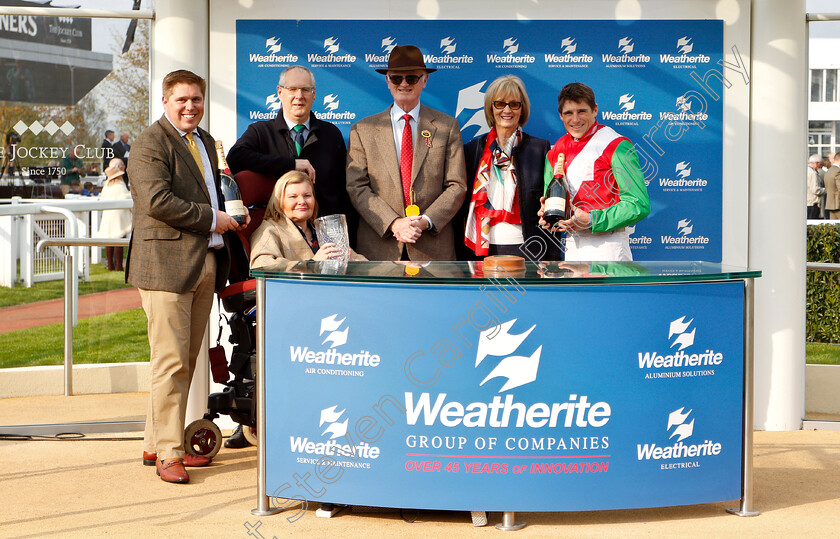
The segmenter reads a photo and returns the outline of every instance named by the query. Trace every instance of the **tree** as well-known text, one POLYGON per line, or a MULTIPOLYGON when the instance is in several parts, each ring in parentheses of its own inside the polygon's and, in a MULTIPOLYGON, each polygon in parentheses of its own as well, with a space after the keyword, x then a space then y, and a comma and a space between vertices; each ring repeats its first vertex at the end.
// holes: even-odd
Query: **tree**
MULTIPOLYGON (((102 86, 99 100, 109 112, 110 116, 119 118, 116 128, 117 132, 128 131, 132 140, 148 125, 149 119, 149 48, 150 20, 138 20, 134 40, 128 51, 115 57, 115 68, 96 89, 102 86)), ((120 45, 115 49, 120 51, 125 35, 116 36, 120 45)))

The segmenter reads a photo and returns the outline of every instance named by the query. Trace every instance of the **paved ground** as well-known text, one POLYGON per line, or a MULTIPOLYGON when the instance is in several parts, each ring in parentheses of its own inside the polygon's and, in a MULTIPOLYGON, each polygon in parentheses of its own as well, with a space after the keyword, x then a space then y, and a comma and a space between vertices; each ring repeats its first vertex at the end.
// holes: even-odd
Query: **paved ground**
MULTIPOLYGON (((0 308, 0 333, 16 330, 63 322, 64 318, 64 298, 0 308)), ((79 296, 78 311, 78 320, 103 314, 122 311, 141 307, 140 295, 135 287, 115 290, 79 296)))
MULTIPOLYGON (((281 515, 259 518, 249 513, 256 504, 256 449, 222 450, 211 467, 191 470, 192 483, 172 486, 157 479, 152 468, 140 465, 140 432, 117 435, 121 440, 86 439, 74 441, 0 441, 0 456, 5 465, 0 474, 0 537, 110 537, 175 538, 320 537, 329 535, 355 537, 502 537, 494 527, 472 528, 467 512, 381 510, 374 512, 345 511, 331 520, 316 518, 311 510, 297 518, 298 506, 281 515)), ((517 518, 530 524, 513 537, 787 537, 840 537, 840 431, 755 432, 755 507, 763 514, 754 518, 740 518, 725 513, 725 508, 737 506, 737 501, 693 506, 619 511, 555 513, 517 513, 517 518)), ((99 395, 38 397, 0 400, 0 425, 92 420, 142 419, 148 394, 99 395)), ((491 513, 491 525, 501 521, 501 514, 491 513)))

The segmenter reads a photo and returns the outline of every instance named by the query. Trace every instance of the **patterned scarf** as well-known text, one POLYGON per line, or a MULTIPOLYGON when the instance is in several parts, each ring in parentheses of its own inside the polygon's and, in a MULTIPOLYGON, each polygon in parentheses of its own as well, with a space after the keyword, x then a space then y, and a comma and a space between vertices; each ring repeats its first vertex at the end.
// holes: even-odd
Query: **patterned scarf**
POLYGON ((519 128, 502 149, 497 142, 497 134, 494 127, 488 134, 483 153, 477 170, 466 222, 464 243, 479 256, 486 256, 489 251, 489 233, 491 227, 501 222, 517 225, 522 224, 519 214, 518 193, 516 188, 517 176, 514 164, 511 158, 513 148, 519 144, 522 134, 519 128))

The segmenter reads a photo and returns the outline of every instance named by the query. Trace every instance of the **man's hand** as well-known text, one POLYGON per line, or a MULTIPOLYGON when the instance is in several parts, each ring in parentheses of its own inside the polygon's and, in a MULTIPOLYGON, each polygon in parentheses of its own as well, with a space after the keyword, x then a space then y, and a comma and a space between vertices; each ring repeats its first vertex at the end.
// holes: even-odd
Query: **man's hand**
POLYGON ((420 216, 411 216, 396 219, 391 225, 390 229, 398 241, 406 243, 415 243, 420 237, 423 231, 429 224, 420 216))
POLYGON ((301 171, 307 173, 314 184, 316 179, 316 175, 315 170, 308 159, 295 159, 295 170, 301 171))
POLYGON ((558 231, 572 232, 591 228, 591 218, 588 211, 579 208, 572 205, 573 215, 572 219, 563 220, 556 222, 553 227, 550 227, 547 222, 543 219, 544 205, 543 199, 541 199, 541 208, 538 214, 540 217, 539 226, 553 232, 558 231))
POLYGON ((239 225, 230 215, 223 211, 216 210, 216 227, 214 231, 221 234, 229 230, 236 231, 242 230, 248 226, 251 220, 247 207, 245 209, 245 225, 239 225))

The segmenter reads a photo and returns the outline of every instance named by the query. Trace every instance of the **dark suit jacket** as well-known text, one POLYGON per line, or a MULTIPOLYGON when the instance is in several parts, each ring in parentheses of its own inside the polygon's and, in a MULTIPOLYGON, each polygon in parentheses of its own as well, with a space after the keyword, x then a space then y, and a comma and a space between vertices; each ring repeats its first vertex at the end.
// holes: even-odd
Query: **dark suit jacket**
POLYGON ((124 155, 129 152, 131 147, 130 145, 125 143, 120 140, 118 140, 113 143, 114 157, 122 159, 127 167, 127 159, 124 155))
POLYGON ((252 123, 229 151, 227 160, 233 174, 246 170, 260 173, 275 179, 295 168, 295 159, 307 159, 316 171, 315 192, 319 216, 338 214, 346 215, 349 229, 354 237, 358 222, 358 215, 347 194, 345 182, 346 147, 342 134, 334 124, 316 119, 315 114, 310 114, 310 130, 300 156, 296 156, 296 149, 281 110, 275 119, 252 123))
MULTIPOLYGON (((550 233, 538 227, 539 218, 537 214, 540 208, 540 199, 544 194, 544 172, 547 154, 551 147, 549 141, 541 138, 533 137, 523 132, 522 140, 514 149, 512 157, 517 173, 520 218, 522 222, 523 237, 533 257, 542 260, 562 260, 562 251, 559 246, 560 240, 559 234, 550 239, 550 233), (545 246, 546 252, 540 257, 536 247, 541 244, 545 246)), ((459 260, 473 260, 478 258, 473 251, 464 245, 464 236, 467 216, 476 174, 486 142, 487 134, 467 143, 464 150, 467 173, 468 191, 456 220, 456 242, 459 260)), ((523 254, 526 259, 531 258, 523 254)))
MULTIPOLYGON (((395 219, 405 216, 405 204, 389 108, 385 111, 366 118, 355 124, 351 130, 347 166, 347 192, 361 216, 357 246, 357 251, 371 260, 400 260, 404 244, 396 241, 389 228, 395 219)), ((421 104, 416 141, 413 145, 412 185, 421 212, 429 216, 435 229, 425 231, 415 244, 405 244, 409 258, 414 261, 437 260, 455 260, 454 236, 450 222, 460 207, 466 190, 463 147, 459 126, 455 118, 421 104), (428 144, 424 142, 423 132, 429 133, 428 144)))
POLYGON ((114 158, 115 156, 112 143, 106 138, 102 141, 101 147, 103 150, 103 160, 102 171, 104 172, 107 167, 108 167, 110 160, 114 158))
MULTIPOLYGON (((207 187, 201 172, 183 140, 169 121, 163 117, 143 131, 135 141, 129 165, 132 197, 134 201, 133 228, 126 269, 126 281, 139 288, 180 293, 186 292, 194 286, 200 276, 209 243, 213 212, 207 187)), ((216 291, 221 290, 226 282, 230 265, 227 238, 223 249, 214 250, 217 260, 216 291)), ((214 169, 218 169, 213 137, 199 127, 199 133, 214 169)), ((216 173, 215 185, 220 205, 223 199, 219 186, 219 177, 216 173)))

